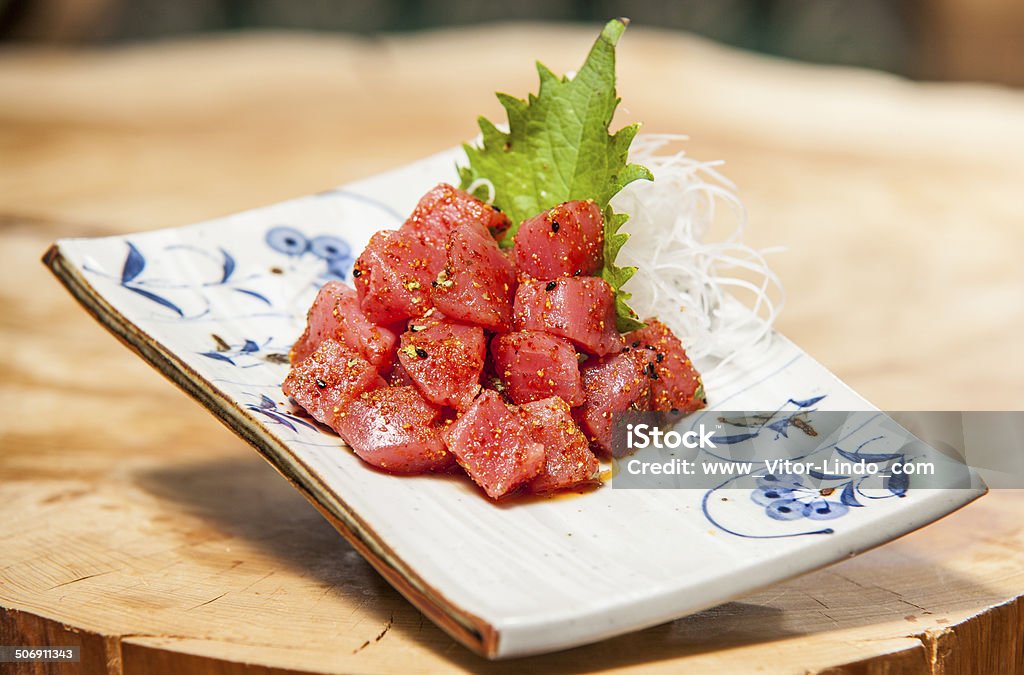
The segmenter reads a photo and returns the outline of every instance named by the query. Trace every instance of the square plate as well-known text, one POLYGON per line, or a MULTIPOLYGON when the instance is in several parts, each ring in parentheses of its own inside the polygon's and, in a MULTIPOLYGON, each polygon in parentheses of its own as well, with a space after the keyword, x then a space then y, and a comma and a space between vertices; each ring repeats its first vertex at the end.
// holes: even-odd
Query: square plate
MULTIPOLYGON (((290 345, 303 329, 305 312, 322 282, 348 276, 354 257, 377 229, 399 226, 420 195, 442 180, 455 180, 456 149, 393 171, 331 191, 190 226, 116 237, 60 240, 44 260, 89 313, 248 442, 313 503, 386 579, 435 622, 474 651, 495 659, 571 647, 671 620, 874 547, 937 519, 985 493, 977 479, 965 490, 901 487, 859 500, 854 493, 832 498, 828 524, 806 509, 804 517, 780 518, 765 503, 763 486, 729 483, 705 490, 644 490, 603 488, 584 493, 496 504, 484 499, 468 480, 436 476, 394 477, 370 469, 334 437, 294 413, 280 391, 290 345)), ((873 407, 793 344, 777 334, 767 352, 736 360, 704 382, 712 409, 775 410, 808 404, 822 410, 873 411, 873 407)), ((823 436, 817 449, 860 445, 884 435, 894 423, 882 413, 868 411, 862 421, 823 436)))

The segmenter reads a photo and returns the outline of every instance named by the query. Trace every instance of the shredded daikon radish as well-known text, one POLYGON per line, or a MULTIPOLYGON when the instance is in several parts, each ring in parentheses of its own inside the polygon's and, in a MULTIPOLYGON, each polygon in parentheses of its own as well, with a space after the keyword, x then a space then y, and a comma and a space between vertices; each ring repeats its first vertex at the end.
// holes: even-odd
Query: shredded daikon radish
POLYGON ((630 304, 642 318, 656 315, 683 340, 691 359, 712 365, 712 373, 738 354, 767 347, 772 335, 772 325, 785 302, 781 282, 763 257, 779 249, 757 250, 743 243, 743 234, 747 221, 745 208, 735 193, 735 186, 715 169, 723 162, 702 162, 668 149, 670 145, 686 139, 685 135, 645 134, 634 139, 629 160, 649 167, 656 180, 632 182, 613 198, 612 207, 631 216, 623 229, 632 236, 620 253, 617 262, 638 267, 637 273, 624 289, 634 294, 630 304), (732 230, 720 241, 707 240, 713 224, 727 218, 732 230))
POLYGON ((492 182, 486 178, 481 177, 474 180, 467 186, 466 191, 472 195, 476 195, 477 190, 482 187, 486 188, 488 191, 488 196, 485 202, 490 205, 493 204, 495 196, 495 188, 492 182))

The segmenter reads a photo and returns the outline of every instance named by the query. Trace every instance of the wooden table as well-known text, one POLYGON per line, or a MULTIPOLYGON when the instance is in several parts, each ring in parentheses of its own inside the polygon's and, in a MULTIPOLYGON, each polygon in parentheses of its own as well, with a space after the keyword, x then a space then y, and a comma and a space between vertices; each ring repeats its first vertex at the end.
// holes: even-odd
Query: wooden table
MULTIPOLYGON (((256 454, 89 320, 37 261, 51 239, 176 225, 326 188, 443 149, 473 134, 476 114, 498 115, 494 88, 521 94, 534 87, 533 58, 561 71, 577 66, 595 32, 579 29, 510 27, 371 40, 302 35, 248 35, 103 50, 55 52, 9 49, 0 54, 0 518, 0 644, 82 644, 86 672, 399 672, 629 669, 701 672, 1024 672, 1024 494, 994 492, 946 520, 858 558, 685 619, 592 646, 513 663, 487 663, 460 647, 405 602, 256 454)), ((724 159, 751 212, 750 241, 789 247, 774 262, 790 294, 779 328, 875 403, 888 408, 1017 409, 1024 407, 1024 265, 1024 94, 977 85, 914 85, 879 74, 809 67, 731 52, 682 36, 634 29, 621 49, 622 122, 642 118, 650 131, 686 131, 695 157, 724 159)))

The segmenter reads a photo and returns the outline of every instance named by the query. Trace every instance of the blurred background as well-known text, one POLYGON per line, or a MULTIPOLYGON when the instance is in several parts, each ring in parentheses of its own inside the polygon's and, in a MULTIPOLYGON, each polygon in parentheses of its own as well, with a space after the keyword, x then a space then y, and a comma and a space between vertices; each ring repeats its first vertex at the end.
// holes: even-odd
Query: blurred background
MULTIPOLYGON (((880 407, 895 410, 1024 408, 1024 283, 1021 187, 1024 176, 1024 0, 504 0, 0 0, 0 252, 18 264, 0 266, 0 384, 1 401, 13 420, 58 406, 37 425, 42 440, 62 409, 46 388, 70 381, 67 374, 44 381, 34 366, 66 351, 66 334, 80 341, 69 368, 92 394, 97 373, 132 368, 134 361, 79 313, 38 262, 39 254, 57 237, 98 236, 177 226, 332 188, 452 147, 476 134, 476 115, 503 120, 495 90, 521 96, 536 89, 535 59, 561 74, 577 67, 600 26, 610 16, 628 16, 634 21, 617 60, 621 105, 615 125, 642 121, 645 132, 686 133, 684 150, 698 160, 723 160, 750 217, 744 240, 754 247, 787 247, 770 261, 789 293, 777 327, 880 407), (38 398, 27 397, 17 383, 38 381, 38 398)), ((130 447, 190 447, 206 418, 141 365, 109 386, 135 387, 146 378, 155 408, 138 416, 167 422, 167 436, 130 447), (178 425, 190 413, 194 427, 178 425)), ((135 427, 96 420, 76 430, 100 447, 128 447, 110 434, 135 427)))
POLYGON ((515 2, 483 2, 472 0, 0 0, 0 42, 116 43, 173 37, 206 32, 263 29, 297 29, 370 35, 503 21, 547 21, 601 23, 611 15, 628 15, 638 25, 685 30, 743 49, 811 62, 871 67, 918 79, 937 80, 967 80, 1024 85, 1024 0, 629 0, 519 0, 515 2))

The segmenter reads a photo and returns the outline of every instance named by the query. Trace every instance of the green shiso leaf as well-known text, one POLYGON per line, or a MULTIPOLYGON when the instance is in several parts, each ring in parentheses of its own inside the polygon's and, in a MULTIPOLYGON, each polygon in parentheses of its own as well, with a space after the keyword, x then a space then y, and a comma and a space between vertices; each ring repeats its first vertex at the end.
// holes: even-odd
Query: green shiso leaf
POLYGON ((629 235, 619 231, 628 216, 613 213, 608 205, 612 197, 630 182, 640 179, 653 180, 651 172, 643 166, 628 163, 628 149, 640 126, 636 123, 609 134, 609 127, 619 100, 615 91, 615 46, 627 26, 623 19, 608 21, 575 78, 558 77, 538 62, 540 85, 538 95, 530 94, 526 101, 501 93, 496 95, 508 114, 508 133, 481 116, 478 121, 482 134, 482 145, 463 145, 470 164, 459 168, 462 189, 467 189, 477 178, 486 178, 494 185, 494 203, 506 212, 513 224, 502 243, 508 246, 522 221, 566 201, 593 199, 605 214, 604 268, 601 275, 616 291, 617 327, 622 332, 643 326, 627 303, 630 295, 620 288, 637 271, 632 267, 616 267, 614 259, 629 235))
POLYGON ((616 327, 621 332, 627 332, 641 328, 645 325, 627 304, 632 294, 622 290, 622 286, 635 274, 638 268, 631 266, 621 267, 613 264, 618 252, 628 239, 629 235, 619 231, 621 227, 628 219, 627 214, 615 214, 610 207, 605 207, 604 214, 604 266, 600 275, 615 289, 616 327))

